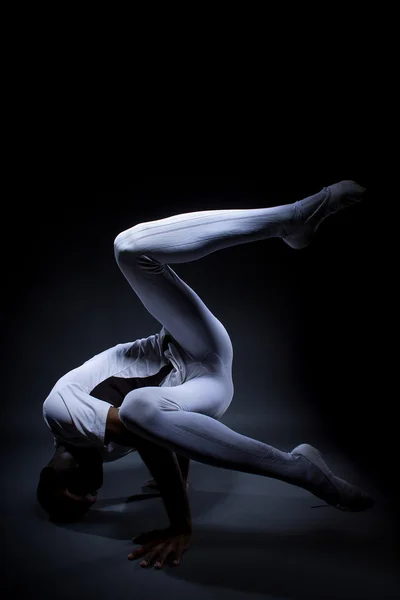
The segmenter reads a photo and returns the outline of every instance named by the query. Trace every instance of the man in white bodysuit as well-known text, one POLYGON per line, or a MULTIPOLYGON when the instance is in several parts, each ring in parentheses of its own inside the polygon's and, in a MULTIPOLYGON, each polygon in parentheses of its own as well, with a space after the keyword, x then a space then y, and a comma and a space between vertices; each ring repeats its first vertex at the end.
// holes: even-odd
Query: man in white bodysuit
POLYGON ((296 203, 262 209, 208 210, 177 215, 156 221, 141 223, 119 234, 114 243, 116 261, 127 280, 145 307, 161 325, 160 332, 143 339, 120 344, 101 353, 65 375, 56 384, 43 404, 43 416, 54 437, 55 455, 41 473, 37 495, 40 503, 54 521, 74 521, 80 519, 94 503, 103 479, 103 462, 117 459, 136 449, 154 478, 148 485, 159 488, 171 524, 169 528, 142 534, 133 541, 142 545, 129 555, 130 560, 143 555, 142 567, 154 564, 159 568, 168 560, 177 565, 190 544, 192 525, 187 494, 187 484, 190 459, 219 467, 276 478, 306 489, 329 505, 343 510, 358 511, 371 507, 374 503, 369 495, 332 473, 318 450, 308 444, 302 444, 287 453, 231 430, 219 421, 232 401, 234 389, 232 378, 233 349, 228 333, 221 322, 212 314, 199 297, 171 268, 169 264, 189 262, 230 246, 277 237, 293 248, 300 249, 308 245, 324 218, 362 199, 366 190, 353 181, 342 181, 296 203))

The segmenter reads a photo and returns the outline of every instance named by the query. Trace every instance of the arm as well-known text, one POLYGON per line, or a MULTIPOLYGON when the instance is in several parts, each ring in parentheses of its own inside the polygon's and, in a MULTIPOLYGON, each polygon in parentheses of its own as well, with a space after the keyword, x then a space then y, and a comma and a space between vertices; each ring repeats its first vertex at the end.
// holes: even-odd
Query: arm
MULTIPOLYGON (((111 407, 108 413, 106 427, 105 443, 112 441, 119 444, 136 448, 151 474, 157 482, 170 522, 172 531, 179 533, 192 533, 192 523, 189 503, 179 463, 175 453, 141 437, 128 430, 119 418, 117 407, 111 407)), ((182 464, 188 467, 189 459, 184 459, 182 464)))
POLYGON ((182 475, 184 481, 187 482, 188 480, 189 469, 190 463, 190 459, 181 455, 177 454, 177 458, 178 462, 182 475))

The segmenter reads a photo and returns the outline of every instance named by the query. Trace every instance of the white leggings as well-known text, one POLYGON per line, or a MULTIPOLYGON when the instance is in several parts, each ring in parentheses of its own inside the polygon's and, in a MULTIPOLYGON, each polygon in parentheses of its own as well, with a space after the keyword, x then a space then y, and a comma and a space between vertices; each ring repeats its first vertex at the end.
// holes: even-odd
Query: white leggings
POLYGON ((148 311, 164 326, 191 357, 207 366, 204 374, 175 387, 150 387, 133 390, 125 398, 119 410, 120 419, 128 429, 155 443, 196 461, 224 468, 273 477, 301 486, 307 482, 304 464, 299 458, 233 431, 218 420, 230 404, 233 395, 232 372, 232 344, 224 327, 205 305, 196 293, 175 273, 168 263, 184 263, 199 259, 215 251, 239 244, 285 235, 293 222, 294 208, 291 204, 271 208, 253 209, 212 210, 183 214, 156 221, 141 223, 119 234, 115 240, 115 256, 121 271, 148 311))

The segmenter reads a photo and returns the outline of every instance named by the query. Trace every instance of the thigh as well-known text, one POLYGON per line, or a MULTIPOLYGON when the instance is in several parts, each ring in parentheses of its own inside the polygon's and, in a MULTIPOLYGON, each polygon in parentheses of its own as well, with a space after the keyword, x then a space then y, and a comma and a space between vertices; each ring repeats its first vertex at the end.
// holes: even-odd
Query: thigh
POLYGON ((151 387, 134 390, 125 397, 120 409, 120 414, 124 413, 128 418, 135 420, 135 412, 145 413, 149 410, 150 414, 155 410, 162 411, 183 411, 200 413, 218 419, 223 415, 232 401, 234 388, 230 370, 226 369, 216 374, 200 376, 175 387, 151 387))
POLYGON ((230 338, 224 326, 209 309, 194 290, 181 279, 169 265, 162 264, 146 255, 140 255, 129 263, 120 262, 119 266, 125 277, 145 307, 171 334, 192 359, 201 361, 207 352, 213 352, 218 356, 224 365, 230 365, 232 361, 233 350, 230 338))
POLYGON ((226 370, 214 375, 204 375, 183 383, 175 388, 168 388, 167 394, 177 402, 182 404, 184 409, 189 412, 197 412, 211 417, 218 418, 224 413, 232 401, 234 388, 230 371, 226 370))

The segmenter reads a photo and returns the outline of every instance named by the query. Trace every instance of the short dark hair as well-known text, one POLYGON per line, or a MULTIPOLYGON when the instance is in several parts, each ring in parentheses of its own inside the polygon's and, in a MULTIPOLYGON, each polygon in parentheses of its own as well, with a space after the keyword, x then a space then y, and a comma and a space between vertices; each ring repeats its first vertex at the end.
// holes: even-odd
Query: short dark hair
POLYGON ((59 473, 49 466, 45 466, 41 471, 37 491, 37 498, 39 503, 44 510, 49 513, 52 512, 55 496, 54 490, 63 485, 62 479, 59 473))
POLYGON ((76 522, 82 519, 91 506, 89 503, 79 503, 70 499, 64 495, 63 491, 65 488, 65 481, 54 468, 47 466, 41 472, 39 482, 37 489, 37 499, 40 505, 49 516, 49 519, 54 522, 76 522))
POLYGON ((37 499, 40 505, 49 515, 50 521, 79 521, 89 509, 92 504, 83 502, 77 502, 67 497, 65 493, 66 487, 71 493, 83 494, 97 490, 102 486, 103 480, 102 460, 99 455, 89 452, 76 451, 72 448, 59 447, 56 451, 49 464, 43 468, 40 474, 37 490, 37 499))
POLYGON ((37 499, 40 505, 46 513, 48 513, 50 520, 58 522, 61 521, 70 520, 72 516, 71 511, 66 511, 65 501, 62 495, 62 491, 66 487, 62 477, 52 466, 47 466, 41 471, 37 490, 37 499))

